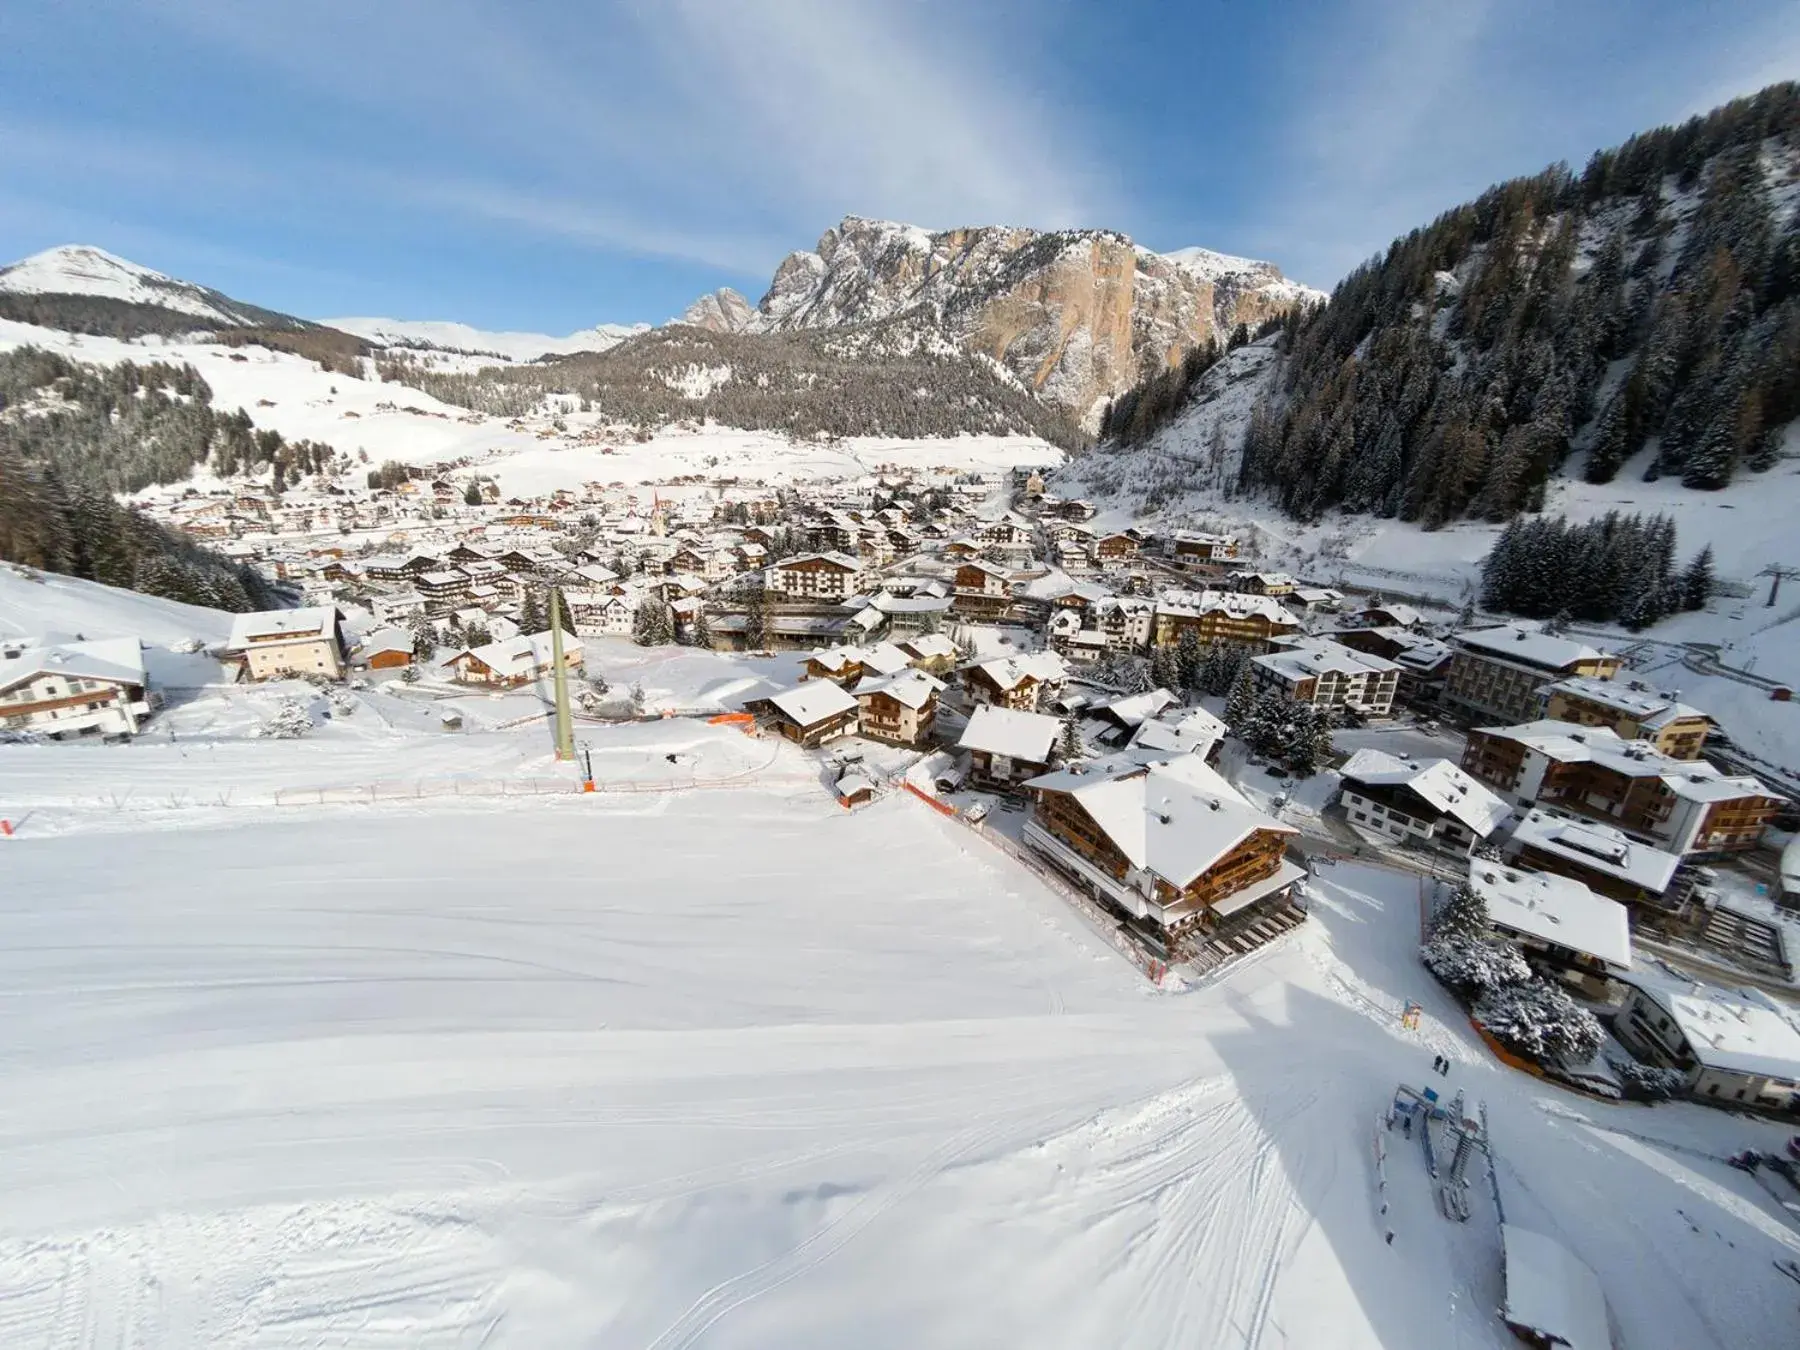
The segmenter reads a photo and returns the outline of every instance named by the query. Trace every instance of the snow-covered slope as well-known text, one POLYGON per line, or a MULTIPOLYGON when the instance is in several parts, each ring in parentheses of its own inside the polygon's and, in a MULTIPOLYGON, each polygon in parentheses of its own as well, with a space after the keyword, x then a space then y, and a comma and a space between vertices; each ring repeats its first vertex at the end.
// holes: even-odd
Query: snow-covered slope
POLYGON ((22 636, 53 632, 77 634, 85 638, 137 637, 149 644, 164 644, 195 638, 209 644, 224 641, 229 635, 233 616, 221 611, 177 602, 52 573, 39 573, 0 562, 0 634, 22 636))
POLYGON ((418 321, 371 317, 352 317, 322 320, 326 325, 355 335, 382 346, 440 348, 499 357, 508 362, 528 362, 542 356, 605 350, 635 333, 645 331, 649 325, 626 325, 604 324, 561 336, 530 332, 484 330, 452 321, 418 321))
POLYGON ((79 296, 158 308, 192 316, 210 325, 253 326, 269 321, 270 312, 232 300, 217 291, 155 271, 93 246, 71 245, 53 248, 0 268, 0 293, 24 296, 79 296))

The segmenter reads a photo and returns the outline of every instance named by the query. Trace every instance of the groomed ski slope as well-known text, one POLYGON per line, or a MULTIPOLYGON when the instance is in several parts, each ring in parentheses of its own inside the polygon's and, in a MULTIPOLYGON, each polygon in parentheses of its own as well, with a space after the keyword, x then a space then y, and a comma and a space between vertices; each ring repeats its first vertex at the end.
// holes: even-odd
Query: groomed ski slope
MULTIPOLYGON (((1339 866, 1314 885, 1314 921, 1221 986, 1158 994, 1043 887, 972 834, 901 795, 847 814, 803 773, 736 790, 365 808, 202 808, 125 819, 63 815, 54 834, 0 841, 0 1344, 9 1347, 746 1347, 1093 1346, 1500 1347, 1498 1239, 1484 1192, 1466 1228, 1435 1216, 1416 1153, 1396 1145, 1388 1163, 1395 1243, 1385 1247, 1371 1189, 1371 1126, 1398 1077, 1421 1083, 1435 1052, 1456 1061, 1449 1083, 1488 1101, 1512 1219, 1562 1238, 1601 1274, 1629 1349, 1791 1346, 1798 1294, 1770 1265, 1800 1246, 1748 1178, 1704 1157, 1779 1138, 1774 1129, 1697 1108, 1604 1108, 1493 1065, 1416 964, 1417 892, 1411 877, 1339 866), (1417 1033, 1396 1024, 1405 998, 1426 1006, 1417 1033)), ((10 795, 29 800, 42 759, 0 750, 10 795)), ((281 775, 298 746, 267 744, 263 776, 281 775)), ((83 755, 130 778, 132 755, 83 755)))

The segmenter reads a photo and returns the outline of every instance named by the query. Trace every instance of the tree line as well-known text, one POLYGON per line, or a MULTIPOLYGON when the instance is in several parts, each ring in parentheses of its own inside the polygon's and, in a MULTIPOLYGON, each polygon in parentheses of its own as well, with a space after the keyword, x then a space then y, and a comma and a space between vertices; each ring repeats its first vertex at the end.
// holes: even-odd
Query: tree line
POLYGON ((1624 515, 1616 511, 1584 524, 1572 525, 1564 518, 1518 518, 1509 524, 1482 565, 1482 602, 1487 609, 1530 617, 1617 621, 1636 632, 1677 611, 1702 609, 1714 591, 1712 546, 1704 546, 1684 568, 1677 569, 1675 524, 1667 515, 1624 515))

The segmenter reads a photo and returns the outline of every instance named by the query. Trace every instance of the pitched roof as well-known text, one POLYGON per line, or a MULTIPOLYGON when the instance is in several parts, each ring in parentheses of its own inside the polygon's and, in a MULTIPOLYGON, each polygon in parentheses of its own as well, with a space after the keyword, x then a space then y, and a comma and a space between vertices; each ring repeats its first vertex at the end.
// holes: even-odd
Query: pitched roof
POLYGON ((1212 613, 1222 614, 1231 619, 1261 617, 1275 625, 1299 628, 1299 620, 1283 606, 1278 598, 1247 593, 1207 590, 1199 591, 1165 591, 1156 601, 1157 614, 1197 616, 1212 613))
POLYGON ((933 696, 944 689, 944 683, 921 670, 908 669, 903 672, 887 678, 872 681, 866 680, 859 684, 854 692, 854 697, 859 700, 877 694, 885 694, 905 706, 916 710, 925 706, 933 696))
POLYGON ((1298 832, 1255 809, 1228 782, 1195 754, 1156 759, 1140 751, 1129 750, 1029 780, 1027 788, 1069 793, 1133 866, 1146 870, 1181 890, 1253 834, 1263 830, 1293 835, 1298 832))
MULTIPOLYGON (((553 659, 552 636, 547 630, 536 634, 524 634, 471 649, 466 653, 480 661, 498 674, 512 676, 528 675, 551 664, 553 659)), ((580 640, 565 630, 562 637, 565 659, 572 653, 580 654, 583 649, 580 640)))
POLYGON ((1490 922, 1497 927, 1599 959, 1622 970, 1631 968, 1630 926, 1624 904, 1596 894, 1579 881, 1558 874, 1534 872, 1483 859, 1473 859, 1470 866, 1469 884, 1486 906, 1490 922))
POLYGON ((1046 651, 995 659, 979 663, 973 668, 978 670, 1003 691, 1014 689, 1027 678, 1046 683, 1055 683, 1067 678, 1067 666, 1060 656, 1053 652, 1046 651))
POLYGON ((1406 787, 1439 812, 1454 817, 1483 839, 1504 823, 1511 812, 1507 802, 1446 759, 1404 760, 1380 749, 1364 748, 1356 750, 1338 771, 1344 780, 1375 786, 1406 787))
POLYGON ((335 606, 318 607, 245 613, 234 615, 227 650, 240 651, 254 645, 260 647, 332 637, 340 616, 335 606))
POLYGON ((767 701, 793 722, 804 728, 857 709, 856 699, 835 683, 828 681, 812 681, 771 696, 767 701))
POLYGON ((1059 720, 1048 715, 983 704, 976 707, 959 741, 959 748, 997 754, 1031 763, 1046 763, 1061 729, 1059 720))
POLYGON ((1610 654, 1582 643, 1514 624, 1485 628, 1464 630, 1453 635, 1456 643, 1475 652, 1515 661, 1548 670, 1561 670, 1579 661, 1597 661, 1610 654))
POLYGON ((9 688, 41 674, 51 674, 80 679, 92 679, 115 683, 144 685, 146 677, 141 644, 135 637, 88 640, 46 633, 33 645, 25 647, 18 656, 0 661, 0 689, 9 688))
POLYGON ((1536 807, 1515 826, 1508 847, 1530 847, 1661 894, 1670 886, 1683 858, 1632 839, 1614 827, 1597 821, 1572 818, 1536 807))

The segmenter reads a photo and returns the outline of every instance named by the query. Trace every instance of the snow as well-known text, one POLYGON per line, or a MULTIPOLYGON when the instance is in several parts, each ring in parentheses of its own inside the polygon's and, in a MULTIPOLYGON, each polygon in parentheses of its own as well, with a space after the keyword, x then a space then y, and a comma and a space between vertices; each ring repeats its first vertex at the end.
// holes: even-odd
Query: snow
POLYGON ((1560 670, 1582 661, 1596 661, 1606 654, 1587 644, 1549 634, 1521 625, 1499 625, 1488 628, 1464 630, 1455 634, 1455 641, 1462 646, 1510 660, 1514 660, 1542 668, 1560 670))
POLYGON ((856 710, 858 706, 855 698, 838 685, 828 680, 814 680, 770 697, 769 701, 799 726, 804 728, 856 710))
POLYGON ((1522 870, 1479 859, 1470 864, 1470 885, 1486 906, 1490 922, 1496 927, 1597 959, 1620 971, 1631 967, 1630 925, 1625 907, 1618 902, 1595 894, 1579 881, 1556 874, 1522 870))
POLYGON ((424 321, 371 317, 351 317, 320 320, 326 325, 385 346, 439 348, 493 355, 508 363, 525 363, 546 355, 565 355, 586 351, 603 351, 637 333, 648 331, 648 325, 603 324, 562 336, 520 331, 491 331, 452 321, 424 321))
POLYGON ((1680 855, 1668 853, 1631 839, 1617 828, 1602 823, 1559 815, 1536 807, 1514 826, 1508 845, 1517 848, 1528 846, 1610 875, 1659 895, 1668 889, 1682 860, 1680 855))
MULTIPOLYGON (((1800 1250, 1764 1191, 1716 1159, 1749 1143, 1777 1146, 1778 1129, 1689 1106, 1630 1110, 1590 1103, 1496 1065, 1418 966, 1416 879, 1342 864, 1309 882, 1313 921, 1223 986, 1160 997, 1056 896, 980 838, 901 795, 842 812, 801 751, 692 722, 583 729, 597 756, 647 769, 701 747, 763 758, 768 768, 721 790, 324 807, 202 806, 132 813, 92 802, 34 815, 3 844, 0 1046, 9 1088, 0 1101, 0 1341, 52 1345, 77 1336, 140 1350, 212 1345, 572 1346, 1159 1345, 1177 1342, 1501 1349, 1499 1232, 1486 1212, 1462 1227, 1437 1217, 1416 1159, 1389 1158, 1395 1246, 1384 1246, 1369 1179, 1369 1127, 1397 1079, 1422 1080, 1433 1052, 1454 1060, 1453 1082, 1489 1103, 1510 1219, 1559 1239, 1601 1278, 1632 1350, 1785 1345, 1793 1302, 1770 1262, 1800 1250), (1405 999, 1425 1005, 1416 1033, 1398 1025, 1405 999)), ((378 737, 358 716, 292 743, 0 748, 0 784, 34 801, 97 775, 141 795, 202 781, 218 792, 396 767, 429 749, 547 768, 544 732, 378 737)))
POLYGON ((1034 764, 1046 763, 1061 731, 1061 722, 1049 715, 981 703, 974 709, 960 739, 959 749, 976 750, 1034 764))
POLYGON ((1555 1241, 1512 1224, 1503 1225, 1506 1283, 1505 1317, 1513 1326, 1545 1336, 1573 1350, 1613 1350, 1604 1294, 1594 1273, 1555 1241))
POLYGON ((1653 970, 1633 977, 1632 982, 1667 1010, 1697 1061, 1708 1068, 1749 1075, 1765 1075, 1784 1080, 1800 1080, 1800 1028, 1765 997, 1759 999, 1692 982, 1680 982, 1653 970))
POLYGON ((1446 759, 1433 759, 1422 763, 1402 759, 1380 748, 1358 748, 1338 770, 1341 779, 1372 785, 1405 785, 1439 811, 1453 816, 1479 837, 1486 838, 1504 823, 1512 811, 1506 802, 1446 759))
POLYGON ((217 302, 220 298, 195 285, 171 277, 92 246, 68 245, 45 250, 0 269, 0 292, 19 294, 76 294, 156 306, 192 315, 212 323, 241 324, 245 319, 217 302))

